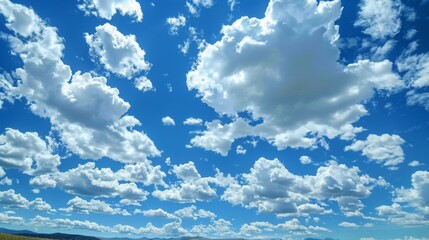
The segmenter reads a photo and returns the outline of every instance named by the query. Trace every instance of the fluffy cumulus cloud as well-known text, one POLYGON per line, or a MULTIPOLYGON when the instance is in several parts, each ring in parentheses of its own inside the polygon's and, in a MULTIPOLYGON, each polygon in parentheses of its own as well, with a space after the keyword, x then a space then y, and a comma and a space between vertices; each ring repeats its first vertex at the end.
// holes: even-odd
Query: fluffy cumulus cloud
POLYGON ((111 205, 104 202, 100 200, 91 199, 90 201, 87 201, 77 196, 72 199, 68 201, 67 205, 69 205, 69 207, 60 209, 58 210, 64 211, 70 213, 76 213, 87 214, 92 213, 107 214, 114 215, 118 214, 125 215, 125 216, 130 215, 126 210, 122 210, 119 208, 112 208, 111 205))
POLYGON ((144 162, 149 165, 148 156, 156 156, 161 153, 145 133, 133 129, 141 124, 135 117, 126 114, 131 105, 119 97, 119 90, 107 85, 107 79, 103 77, 94 77, 89 73, 77 72, 73 74, 69 66, 63 63, 61 59, 64 47, 62 38, 57 35, 57 29, 49 26, 34 13, 34 11, 18 4, 14 4, 9 1, 1 1, 0 6, 0 11, 6 18, 7 27, 14 33, 6 36, 14 53, 21 58, 23 66, 15 71, 18 81, 11 91, 15 95, 26 99, 32 112, 39 116, 50 120, 53 130, 58 133, 63 144, 72 152, 85 159, 98 159, 106 157, 123 162, 144 162), (22 25, 31 20, 33 27, 23 29, 22 25), (18 17, 24 11, 27 17, 18 17))
POLYGON ((311 235, 315 235, 315 232, 330 232, 330 230, 326 228, 318 226, 313 226, 311 225, 307 227, 300 222, 296 217, 290 220, 276 225, 266 222, 252 222, 247 224, 243 224, 240 230, 240 234, 244 236, 251 237, 263 233, 272 232, 275 230, 279 230, 288 232, 292 232, 299 235, 304 235, 302 234, 311 235))
POLYGON ((166 19, 166 22, 169 26, 169 34, 173 35, 177 35, 180 28, 184 27, 186 24, 186 18, 182 15, 177 16, 179 17, 170 17, 166 19))
POLYGON ((147 77, 143 76, 136 78, 134 82, 135 87, 139 90, 143 92, 154 91, 155 91, 155 88, 154 88, 152 83, 147 77))
POLYGON ((193 0, 191 1, 186 1, 186 6, 190 14, 191 13, 193 15, 198 15, 200 11, 201 7, 207 8, 211 8, 214 5, 213 0, 193 0))
POLYGON ((403 82, 399 80, 399 76, 392 72, 392 65, 391 61, 372 62, 368 60, 361 60, 356 63, 345 66, 339 62, 340 52, 335 43, 339 37, 338 28, 334 23, 341 15, 341 4, 339 0, 324 2, 312 1, 297 1, 284 0, 270 2, 263 19, 243 17, 231 24, 223 27, 221 40, 207 46, 200 51, 197 61, 187 75, 187 85, 189 90, 195 90, 202 101, 221 114, 231 116, 234 122, 226 124, 215 121, 207 124, 207 130, 190 140, 193 145, 225 154, 234 140, 246 136, 259 136, 280 149, 287 147, 314 147, 321 143, 323 137, 332 138, 339 136, 345 139, 353 138, 355 133, 363 130, 351 125, 368 112, 361 103, 373 97, 374 89, 389 91, 403 86, 403 82), (248 112, 252 119, 244 120, 237 117, 240 112, 248 112), (253 126, 247 121, 256 120, 263 123, 253 126))
POLYGON ((24 197, 20 194, 19 193, 15 193, 15 190, 11 189, 10 189, 6 191, 0 191, 0 203, 3 207, 8 208, 29 208, 30 202, 24 197))
POLYGON ((429 225, 429 203, 428 199, 429 191, 429 172, 425 171, 416 171, 411 177, 411 188, 405 188, 403 187, 395 189, 395 196, 393 200, 395 202, 391 205, 383 205, 376 208, 378 215, 387 217, 389 221, 397 224, 414 226, 419 225, 429 225))
POLYGON ((200 218, 215 218, 216 216, 216 214, 210 211, 209 211, 202 209, 198 209, 195 205, 191 205, 191 206, 180 209, 175 211, 174 214, 178 217, 182 219, 185 218, 190 218, 196 220, 200 218))
POLYGON ((169 116, 166 116, 161 119, 161 120, 163 124, 163 125, 168 126, 175 126, 175 123, 174 119, 169 116))
POLYGON ((379 135, 370 134, 366 140, 359 140, 348 146, 346 146, 345 150, 362 151, 362 155, 366 156, 367 158, 385 166, 394 166, 399 164, 404 161, 404 153, 401 147, 405 142, 400 136, 396 135, 391 135, 387 134, 379 135))
POLYGON ((109 168, 103 168, 99 169, 95 167, 95 163, 90 162, 78 166, 77 168, 71 169, 65 172, 58 172, 50 174, 38 176, 30 180, 30 185, 36 188, 48 188, 57 187, 62 189, 71 194, 93 197, 101 197, 110 198, 118 196, 124 200, 135 202, 146 200, 148 193, 139 187, 133 182, 124 183, 119 181, 117 175, 109 168))
POLYGON ((90 53, 97 62, 101 62, 105 69, 122 77, 130 78, 143 71, 148 71, 152 65, 145 60, 145 51, 141 49, 136 39, 135 35, 124 35, 114 26, 106 22, 104 25, 97 26, 95 34, 90 34, 86 33, 85 36, 86 41, 90 48, 90 53))
POLYGON ((139 182, 145 185, 149 185, 153 184, 158 185, 165 185, 164 181, 163 179, 166 175, 159 166, 154 167, 150 165, 139 163, 135 164, 129 164, 124 166, 124 168, 119 170, 116 174, 120 180, 124 180, 132 182, 139 182))
POLYGON ((400 32, 401 24, 401 20, 400 18, 402 5, 400 0, 380 0, 376 1, 370 0, 361 0, 360 5, 360 10, 358 14, 358 18, 354 25, 364 28, 363 33, 370 35, 374 39, 384 39, 388 37, 393 37, 400 32))
POLYGON ((278 159, 270 160, 263 158, 259 158, 255 163, 248 174, 242 174, 242 185, 238 181, 229 184, 221 198, 235 205, 239 204, 247 208, 255 208, 260 212, 270 212, 275 213, 279 216, 305 215, 312 214, 325 214, 333 211, 329 209, 326 209, 318 202, 328 200, 336 200, 345 214, 351 211, 358 211, 361 209, 351 208, 347 209, 343 205, 353 202, 360 202, 360 199, 368 197, 377 180, 366 175, 359 175, 359 169, 355 167, 349 168, 345 165, 334 162, 330 162, 325 166, 319 167, 316 175, 299 176, 291 173, 285 167, 278 159))
POLYGON ((117 13, 119 13, 124 16, 124 15, 128 15, 135 18, 138 22, 142 21, 143 17, 143 13, 140 5, 138 1, 134 0, 83 0, 83 2, 77 6, 79 9, 85 12, 86 15, 94 15, 104 19, 111 20, 113 16, 117 13))
POLYGON ((174 215, 167 212, 162 209, 158 208, 159 209, 154 209, 144 210, 136 209, 134 212, 134 214, 138 214, 140 213, 144 215, 146 217, 165 218, 173 219, 176 218, 174 215))
POLYGON ((299 160, 301 163, 301 164, 305 164, 304 165, 312 163, 312 161, 310 157, 305 155, 304 155, 300 157, 299 160))
POLYGON ((29 225, 36 227, 44 227, 59 228, 68 230, 73 229, 82 229, 103 232, 113 232, 113 230, 109 227, 101 225, 95 222, 93 222, 86 220, 85 221, 73 220, 65 218, 60 218, 52 219, 48 217, 44 217, 37 215, 37 216, 30 220, 29 225))
POLYGON ((191 117, 189 118, 188 118, 182 123, 185 125, 198 125, 196 126, 202 125, 203 121, 203 120, 199 118, 195 118, 191 117))
POLYGON ((217 195, 215 190, 208 184, 213 180, 210 178, 205 178, 200 175, 193 162, 188 162, 188 163, 174 166, 172 171, 176 176, 179 181, 175 184, 170 185, 167 189, 163 190, 156 190, 151 194, 158 199, 165 201, 188 202, 204 201, 208 201, 214 199, 217 195))
POLYGON ((52 208, 53 207, 41 198, 36 198, 36 199, 30 202, 29 206, 33 209, 38 211, 42 211, 50 213, 52 213, 56 212, 56 210, 52 208))
POLYGON ((38 133, 34 132, 29 132, 23 133, 18 130, 7 128, 5 133, 0 136, 0 166, 7 168, 17 168, 27 174, 36 175, 57 171, 57 168, 60 163, 60 157, 56 154, 53 153, 53 146, 51 146, 50 142, 44 140, 39 137, 38 133))

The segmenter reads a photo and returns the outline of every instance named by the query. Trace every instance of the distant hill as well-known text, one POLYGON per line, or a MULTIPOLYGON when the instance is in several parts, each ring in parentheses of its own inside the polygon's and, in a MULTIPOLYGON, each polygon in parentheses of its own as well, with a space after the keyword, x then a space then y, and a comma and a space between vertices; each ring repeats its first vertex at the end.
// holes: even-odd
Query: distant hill
MULTIPOLYGON (((100 238, 89 236, 78 235, 74 234, 54 233, 50 234, 38 233, 26 230, 13 230, 2 228, 0 228, 0 233, 7 234, 11 237, 16 237, 14 238, 4 238, 0 235, 0 239, 22 240, 39 239, 45 239, 68 240, 215 240, 213 239, 206 238, 200 237, 191 237, 169 238, 144 238, 146 237, 140 238, 100 238)), ((215 239, 218 240, 245 240, 243 239, 235 239, 229 238, 231 239, 215 239)))
MULTIPOLYGON (((49 239, 68 240, 100 240, 100 238, 71 234, 56 233, 50 234, 36 233, 31 231, 25 230, 13 230, 2 228, 0 228, 0 233, 11 235, 15 235, 15 238, 4 238, 7 239, 35 239, 33 238, 40 239, 49 239), (20 237, 27 237, 25 238, 18 238, 20 237)), ((3 239, 3 236, 0 238, 3 239)))

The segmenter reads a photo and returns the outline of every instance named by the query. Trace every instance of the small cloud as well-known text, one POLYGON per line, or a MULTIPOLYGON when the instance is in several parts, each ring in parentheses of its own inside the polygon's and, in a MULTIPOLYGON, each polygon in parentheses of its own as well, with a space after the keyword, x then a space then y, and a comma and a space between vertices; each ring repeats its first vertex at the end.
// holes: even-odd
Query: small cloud
POLYGON ((174 119, 169 116, 164 117, 162 119, 162 123, 166 126, 175 126, 175 122, 174 119))
POLYGON ((183 123, 185 125, 202 125, 203 121, 202 119, 198 118, 189 117, 191 118, 187 118, 183 123))
POLYGON ((302 164, 304 165, 312 163, 312 161, 310 157, 304 155, 300 157, 299 160, 301 163, 302 164))
POLYGON ((416 160, 413 161, 408 164, 408 166, 413 167, 417 167, 423 165, 423 164, 416 160))
POLYGON ((236 153, 241 155, 245 155, 247 151, 245 148, 242 147, 244 146, 238 145, 236 149, 236 153))
POLYGON ((138 78, 137 78, 134 83, 136 88, 141 91, 145 92, 150 91, 155 91, 155 88, 154 88, 152 83, 147 77, 143 76, 138 78))
POLYGON ((178 30, 183 27, 186 26, 186 18, 182 15, 177 16, 179 17, 170 17, 166 19, 166 22, 169 26, 169 34, 172 35, 176 35, 178 34, 178 30))

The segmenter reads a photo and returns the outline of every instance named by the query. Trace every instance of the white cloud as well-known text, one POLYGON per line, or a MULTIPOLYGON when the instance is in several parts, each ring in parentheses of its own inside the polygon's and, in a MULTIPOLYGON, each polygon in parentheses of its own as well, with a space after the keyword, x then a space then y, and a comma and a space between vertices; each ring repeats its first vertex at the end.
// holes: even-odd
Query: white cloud
POLYGON ((14 88, 12 84, 14 82, 13 81, 10 76, 7 75, 9 74, 0 74, 0 109, 4 108, 3 107, 4 102, 7 101, 13 104, 15 101, 16 96, 14 96, 13 91, 14 88))
POLYGON ((78 5, 79 9, 85 12, 86 15, 93 15, 110 20, 111 20, 113 16, 118 12, 123 16, 128 15, 135 18, 138 22, 142 22, 143 14, 139 2, 135 0, 83 0, 83 3, 78 5))
POLYGON ((12 180, 10 178, 6 177, 4 179, 3 177, 0 181, 0 185, 6 185, 11 186, 12 184, 12 180))
POLYGON ((108 214, 112 215, 121 214, 126 216, 127 215, 131 215, 125 210, 123 210, 119 208, 113 208, 108 204, 100 200, 91 199, 90 201, 87 201, 77 196, 72 199, 68 201, 67 205, 69 205, 69 207, 60 209, 58 210, 64 211, 70 213, 76 213, 87 214, 91 213, 108 214))
POLYGON ((67 219, 67 218, 63 219, 63 218, 52 219, 48 217, 44 217, 37 215, 36 217, 32 219, 29 223, 29 225, 37 227, 41 227, 60 228, 69 230, 72 229, 81 229, 97 231, 104 232, 112 232, 111 228, 101 225, 95 222, 92 222, 87 220, 83 221, 67 219))
POLYGON ((146 185, 152 185, 150 184, 160 185, 164 186, 165 184, 163 178, 167 175, 162 171, 160 166, 153 167, 153 166, 141 163, 137 163, 133 165, 129 164, 124 166, 124 168, 119 170, 116 174, 120 180, 124 180, 132 182, 140 182, 146 185))
POLYGON ((242 145, 238 145, 236 149, 236 154, 245 155, 247 151, 242 145))
POLYGON ((341 5, 339 0, 326 2, 313 2, 271 1, 262 19, 243 17, 222 28, 222 39, 213 44, 208 44, 200 51, 198 59, 187 75, 187 85, 189 90, 196 90, 199 97, 219 114, 231 116, 234 121, 241 121, 241 127, 234 128, 234 123, 225 124, 215 121, 207 126, 207 130, 190 140, 193 145, 226 155, 232 142, 236 139, 247 136, 259 136, 280 149, 288 147, 315 147, 322 142, 322 137, 333 138, 339 136, 343 138, 353 138, 355 133, 362 130, 351 125, 368 112, 361 103, 372 98, 375 89, 388 91, 402 87, 404 83, 392 71, 392 63, 386 60, 381 62, 371 62, 365 59, 346 66, 339 63, 340 52, 335 43, 339 36, 338 27, 334 24, 341 14, 341 5), (248 112, 253 120, 264 120, 260 125, 250 127, 236 116, 241 112, 248 112))
POLYGON ((0 191, 0 204, 5 208, 29 208, 30 204, 30 202, 24 197, 20 194, 14 192, 16 191, 12 189, 11 189, 4 191, 0 191))
POLYGON ((423 214, 429 216, 429 200, 427 196, 429 196, 429 172, 425 171, 416 171, 411 178, 412 188, 404 188, 396 189, 397 197, 393 200, 396 202, 403 202, 408 203, 412 206, 419 210, 423 214))
POLYGON ((51 205, 46 202, 41 198, 36 198, 36 199, 30 202, 29 206, 33 209, 34 209, 38 211, 42 211, 50 213, 58 212, 54 209, 53 209, 51 205))
POLYGON ((131 78, 143 71, 147 71, 151 68, 151 64, 145 61, 145 51, 141 49, 136 39, 135 35, 124 35, 114 26, 106 22, 104 25, 97 26, 95 34, 90 34, 86 33, 85 36, 86 41, 90 48, 90 53, 95 63, 97 60, 101 62, 105 69, 122 77, 131 78))
POLYGON ((232 224, 230 221, 223 219, 219 219, 217 220, 212 220, 211 224, 207 225, 201 224, 193 226, 190 232, 199 236, 215 236, 219 237, 224 236, 232 236, 236 235, 232 229, 232 224))
POLYGON ((350 150, 355 151, 362 151, 362 155, 366 156, 367 158, 385 166, 394 166, 399 164, 404 161, 404 154, 401 145, 406 142, 399 136, 394 134, 392 135, 387 134, 379 135, 369 134, 366 140, 359 140, 350 145, 345 147, 346 151, 350 150))
POLYGON ((191 117, 189 118, 188 118, 182 123, 185 125, 195 125, 197 126, 202 125, 203 121, 203 120, 199 118, 195 118, 191 117))
POLYGON ((177 183, 164 190, 156 190, 151 194, 155 197, 163 201, 189 202, 204 201, 208 201, 215 198, 217 195, 215 190, 211 188, 209 184, 210 178, 204 178, 200 175, 193 162, 189 162, 181 165, 174 165, 172 172, 175 174, 178 179, 177 183))
POLYGON ((228 0, 228 4, 230 8, 231 11, 233 11, 235 6, 239 4, 238 0, 228 0))
POLYGON ((413 167, 417 167, 423 165, 423 164, 416 160, 409 162, 408 166, 413 167))
POLYGON ((53 148, 49 142, 49 139, 46 141, 40 138, 36 132, 29 132, 23 133, 18 130, 7 128, 5 134, 0 135, 0 166, 7 168, 17 168, 27 174, 36 175, 57 171, 57 168, 60 164, 60 158, 57 154, 53 154, 53 148))
POLYGON ((407 105, 411 106, 415 105, 419 105, 423 106, 426 110, 427 111, 429 111, 429 92, 419 92, 414 90, 410 90, 412 91, 407 92, 407 105))
POLYGON ((168 126, 175 126, 175 122, 174 119, 169 116, 166 116, 162 118, 162 121, 163 125, 168 126))
POLYGON ((214 5, 213 0, 194 0, 190 1, 186 1, 186 6, 188 10, 191 14, 196 16, 199 14, 201 7, 208 8, 210 8, 214 5))
POLYGON ((429 193, 429 172, 425 171, 416 171, 411 177, 411 188, 405 188, 403 187, 395 189, 394 193, 395 197, 393 199, 394 203, 391 205, 382 205, 376 208, 378 215, 387 217, 390 222, 407 226, 429 225, 429 201, 427 197, 429 193), (399 204, 403 203, 405 207, 399 204))
MULTIPOLYGON (((329 162, 327 166, 319 167, 316 175, 311 175, 301 176, 290 173, 278 159, 270 160, 263 158, 259 158, 255 163, 248 174, 243 174, 241 184, 237 181, 230 183, 221 198, 235 205, 239 204, 247 208, 255 208, 260 212, 272 212, 282 216, 307 215, 313 213, 323 214, 333 212, 324 208, 320 201, 331 200, 337 201, 340 206, 344 205, 342 200, 355 201, 369 196, 376 180, 366 175, 359 175, 359 169, 355 167, 349 168, 342 164, 338 164, 335 162, 329 162), (318 204, 312 201, 320 202, 318 204)), ((352 209, 343 209, 344 213, 352 209)))
POLYGON ((370 35, 374 39, 384 39, 388 37, 394 37, 400 31, 401 25, 401 21, 400 17, 402 5, 400 0, 380 0, 376 1, 370 0, 361 0, 359 13, 357 21, 355 22, 355 26, 364 27, 363 33, 370 35))
POLYGON ((166 19, 166 22, 169 26, 169 34, 172 35, 177 35, 180 28, 186 26, 186 18, 182 15, 177 16, 179 17, 170 17, 166 19))
POLYGON ((48 188, 57 187, 62 189, 71 194, 94 197, 103 197, 110 198, 118 196, 123 200, 136 201, 141 201, 145 200, 148 193, 137 186, 135 182, 125 183, 120 183, 115 173, 109 168, 100 168, 102 169, 95 168, 95 163, 89 162, 83 165, 79 165, 77 168, 71 169, 65 172, 59 172, 51 174, 38 176, 30 180, 30 185, 36 188, 48 188))
POLYGON ((0 213, 0 222, 5 224, 18 225, 22 225, 24 223, 24 219, 21 217, 14 216, 10 216, 10 214, 4 213, 0 213))
MULTIPOLYGON (((429 86, 429 53, 421 54, 413 54, 405 52, 406 53, 401 56, 396 63, 399 71, 405 73, 404 78, 409 81, 414 88, 421 88, 429 86)), ((414 51, 416 47, 412 46, 411 45, 407 51, 411 52, 414 51)))
POLYGON ((301 164, 305 164, 304 165, 312 163, 312 161, 310 157, 304 155, 300 157, 299 160, 301 163, 301 164))
POLYGON ((357 228, 360 226, 356 224, 357 223, 345 222, 341 222, 339 225, 339 226, 349 228, 357 228))
POLYGON ((371 59, 379 61, 386 59, 388 55, 392 50, 394 47, 396 43, 396 41, 392 40, 388 40, 381 46, 377 46, 373 47, 370 49, 373 54, 373 55, 371 59))
POLYGON ((424 215, 411 212, 404 210, 401 205, 397 203, 393 203, 393 204, 389 206, 387 205, 382 205, 376 208, 377 214, 380 216, 386 216, 390 222, 394 223, 399 225, 410 226, 429 225, 429 220, 424 215))
POLYGON ((87 73, 82 74, 78 71, 73 75, 70 66, 64 64, 61 59, 64 47, 62 38, 58 36, 56 28, 47 26, 33 11, 28 9, 33 23, 37 23, 37 27, 32 27, 28 29, 12 28, 17 21, 16 9, 26 9, 23 5, 13 4, 8 1, 1 1, 0 6, 1 13, 6 16, 6 21, 14 32, 15 36, 10 35, 6 36, 9 41, 12 51, 20 57, 23 63, 23 67, 16 70, 17 83, 13 90, 15 96, 21 96, 26 99, 32 112, 41 117, 48 118, 52 125, 52 129, 59 134, 61 142, 72 152, 85 159, 99 159, 103 157, 108 157, 114 160, 124 162, 143 162, 151 164, 147 159, 148 156, 159 156, 160 152, 149 137, 142 132, 133 129, 141 124, 134 116, 125 115, 131 105, 119 97, 119 90, 108 86, 106 77, 94 77, 87 73), (13 15, 7 15, 10 11, 13 15))
POLYGON ((136 78, 134 84, 137 89, 143 92, 151 91, 155 91, 156 90, 153 86, 152 83, 147 77, 143 76, 141 77, 136 78))
POLYGON ((144 210, 142 211, 138 209, 137 208, 135 212, 134 210, 134 214, 141 213, 146 217, 166 218, 172 219, 176 218, 175 216, 167 212, 162 209, 159 208, 157 209, 144 210))
POLYGON ((178 217, 182 219, 185 218, 190 218, 196 220, 200 219, 201 218, 213 218, 217 217, 217 215, 210 211, 209 211, 202 209, 198 209, 195 205, 191 205, 191 206, 180 209, 175 211, 174 214, 178 217))

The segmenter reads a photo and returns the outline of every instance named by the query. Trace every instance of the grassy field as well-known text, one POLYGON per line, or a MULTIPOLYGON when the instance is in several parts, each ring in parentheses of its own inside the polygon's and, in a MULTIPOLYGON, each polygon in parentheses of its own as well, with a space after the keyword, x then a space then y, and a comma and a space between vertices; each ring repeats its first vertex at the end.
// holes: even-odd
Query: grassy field
POLYGON ((39 240, 43 238, 36 238, 20 236, 5 234, 0 233, 0 239, 3 240, 35 240, 39 239, 39 240))

